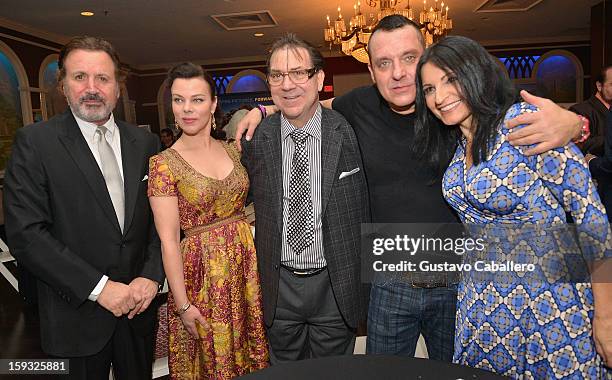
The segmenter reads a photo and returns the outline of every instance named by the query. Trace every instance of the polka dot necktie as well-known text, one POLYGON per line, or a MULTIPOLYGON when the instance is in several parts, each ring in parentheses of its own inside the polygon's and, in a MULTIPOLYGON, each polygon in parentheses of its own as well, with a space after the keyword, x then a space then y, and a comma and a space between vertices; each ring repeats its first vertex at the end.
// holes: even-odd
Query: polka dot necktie
POLYGON ((308 134, 301 129, 296 129, 290 135, 294 142, 295 148, 292 160, 289 188, 289 197, 290 195, 287 234, 288 244, 297 256, 306 248, 312 244, 314 240, 314 216, 310 182, 308 155, 306 148, 306 141, 308 134))

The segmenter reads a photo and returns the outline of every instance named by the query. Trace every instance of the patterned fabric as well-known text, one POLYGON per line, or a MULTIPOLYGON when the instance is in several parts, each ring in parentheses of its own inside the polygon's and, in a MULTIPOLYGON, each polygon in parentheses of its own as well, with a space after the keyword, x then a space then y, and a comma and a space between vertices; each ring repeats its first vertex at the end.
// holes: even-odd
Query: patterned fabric
MULTIPOLYGON (((208 322, 208 326, 199 326, 200 341, 193 339, 187 332, 178 316, 168 312, 169 328, 169 366, 171 379, 230 379, 267 366, 268 356, 261 304, 261 295, 254 244, 250 227, 243 218, 237 220, 231 217, 243 211, 249 185, 248 176, 240 164, 239 155, 233 145, 223 144, 235 166, 226 178, 218 180, 202 175, 187 163, 174 149, 170 148, 151 158, 150 163, 148 196, 176 196, 178 200, 180 226, 183 231, 199 231, 183 239, 180 246, 183 260, 185 284, 188 299, 202 314, 208 322), (211 228, 201 228, 207 225, 211 228)), ((167 300, 169 310, 177 310, 172 293, 167 300)))
POLYGON ((291 197, 290 190, 291 173, 296 145, 290 135, 296 129, 284 115, 280 113, 281 128, 280 133, 281 140, 282 178, 282 190, 283 195, 282 206, 282 241, 281 264, 298 269, 308 269, 321 268, 327 265, 323 250, 322 205, 322 166, 323 160, 322 143, 322 107, 318 105, 314 115, 299 129, 309 135, 304 144, 308 158, 309 176, 309 182, 311 194, 314 223, 313 230, 313 242, 297 255, 288 243, 289 210, 291 197))
MULTIPOLYGON (((563 277, 549 278, 544 271, 540 280, 526 279, 511 271, 484 281, 471 271, 464 272, 459 288, 454 361, 460 364, 488 370, 518 379, 600 379, 606 376, 592 338, 593 296, 590 282, 567 282, 563 277)), ((545 262, 560 252, 559 243, 550 232, 536 236, 519 236, 526 226, 545 226, 547 230, 566 224, 566 212, 570 213, 578 228, 580 249, 584 252, 603 253, 605 247, 609 248, 609 231, 605 212, 592 182, 580 151, 573 144, 531 157, 523 155, 521 147, 514 147, 507 142, 508 129, 502 123, 485 162, 466 168, 464 144, 460 144, 444 176, 443 189, 445 197, 468 227, 483 226, 491 232, 498 226, 500 231, 516 231, 505 235, 499 235, 489 239, 497 242, 494 249, 483 254, 496 254, 498 258, 525 253, 545 262), (599 230, 592 226, 606 226, 599 230)), ((536 108, 524 103, 512 105, 505 118, 512 118, 524 112, 534 112, 536 108)), ((465 255, 465 261, 474 260, 475 251, 465 255)), ((565 235, 571 242, 571 236, 565 235)))
POLYGON ((167 303, 163 303, 158 309, 158 323, 156 333, 156 338, 154 356, 155 360, 168 357, 168 307, 167 303))
POLYGON ((311 194, 308 158, 305 142, 308 137, 307 133, 299 129, 295 129, 290 135, 294 142, 295 148, 292 163, 290 183, 290 190, 289 217, 287 229, 287 240, 294 253, 298 255, 307 247, 313 243, 314 235, 314 225, 313 206, 311 194))

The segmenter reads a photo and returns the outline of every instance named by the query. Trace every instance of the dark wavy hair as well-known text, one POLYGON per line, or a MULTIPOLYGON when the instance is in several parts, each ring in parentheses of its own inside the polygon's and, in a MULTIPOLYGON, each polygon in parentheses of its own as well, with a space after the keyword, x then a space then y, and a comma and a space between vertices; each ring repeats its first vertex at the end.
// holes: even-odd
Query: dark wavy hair
POLYGON ((307 41, 300 38, 295 33, 286 33, 276 40, 275 41, 270 48, 266 63, 267 71, 269 74, 270 70, 271 58, 276 51, 286 47, 290 50, 295 53, 297 49, 302 48, 308 52, 313 68, 320 70, 324 67, 325 61, 319 49, 307 41))
POLYGON ((603 85, 603 84, 607 79, 606 74, 607 76, 607 71, 610 69, 612 69, 612 65, 606 65, 604 66, 603 66, 597 75, 596 80, 596 82, 598 82, 603 85))
POLYGON ((114 65, 115 77, 118 82, 123 81, 123 77, 120 71, 120 61, 117 52, 111 43, 103 38, 83 35, 74 37, 62 47, 59 53, 58 64, 59 71, 58 72, 58 82, 60 82, 66 77, 65 61, 69 54, 75 50, 100 51, 107 53, 114 65))
MULTIPOLYGON (((166 82, 168 88, 171 88, 174 80, 181 79, 202 78, 208 85, 213 100, 216 96, 216 86, 212 77, 200 66, 190 62, 184 62, 173 67, 168 71, 166 82)), ((216 129, 211 129, 210 135, 217 140, 225 140, 226 135, 222 128, 223 113, 218 102, 214 113, 214 117, 216 125, 216 129)))
POLYGON ((422 85, 421 69, 425 63, 431 63, 447 72, 452 72, 456 75, 458 86, 464 100, 472 115, 472 122, 475 129, 473 137, 471 154, 475 165, 485 161, 498 127, 511 105, 518 100, 518 93, 507 74, 490 54, 478 43, 468 38, 460 36, 448 36, 428 48, 421 57, 417 66, 416 85, 416 123, 415 127, 416 137, 416 151, 419 156, 437 168, 445 167, 456 149, 461 133, 459 129, 444 125, 427 107, 422 85))

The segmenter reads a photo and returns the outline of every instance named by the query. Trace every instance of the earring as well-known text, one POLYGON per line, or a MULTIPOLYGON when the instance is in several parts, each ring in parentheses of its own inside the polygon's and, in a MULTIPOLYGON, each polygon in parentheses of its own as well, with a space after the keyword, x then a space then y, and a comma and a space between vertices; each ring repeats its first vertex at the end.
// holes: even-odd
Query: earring
POLYGON ((212 130, 216 130, 216 124, 215 120, 214 113, 211 113, 212 123, 212 130))
POLYGON ((182 129, 179 124, 178 121, 175 121, 175 126, 177 129, 178 130, 182 130, 182 129))

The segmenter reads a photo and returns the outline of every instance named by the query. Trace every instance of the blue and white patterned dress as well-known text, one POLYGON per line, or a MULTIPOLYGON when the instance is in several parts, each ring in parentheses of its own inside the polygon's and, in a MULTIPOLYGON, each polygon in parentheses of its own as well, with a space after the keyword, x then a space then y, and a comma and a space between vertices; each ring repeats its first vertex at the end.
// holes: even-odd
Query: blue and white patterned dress
MULTIPOLYGON (((461 364, 484 369, 518 379, 597 379, 606 377, 605 370, 596 351, 592 336, 593 296, 590 282, 553 281, 529 281, 513 275, 480 281, 474 278, 473 271, 464 274, 459 287, 454 362, 461 364)), ((464 224, 475 226, 512 226, 518 231, 526 225, 553 226, 566 224, 566 210, 579 228, 594 225, 604 225, 603 230, 592 234, 590 243, 603 249, 610 244, 606 215, 581 153, 574 144, 531 157, 524 156, 521 148, 514 147, 507 142, 508 130, 502 122, 486 161, 467 169, 465 163, 464 144, 460 144, 444 176, 443 190, 446 200, 459 214, 464 224)), ((507 252, 521 246, 535 257, 545 258, 559 248, 535 238, 498 243, 507 252)), ((534 112, 535 108, 525 103, 512 105, 506 115, 506 120, 525 112, 534 112)), ((580 246, 584 251, 584 244, 580 238, 580 246)))

